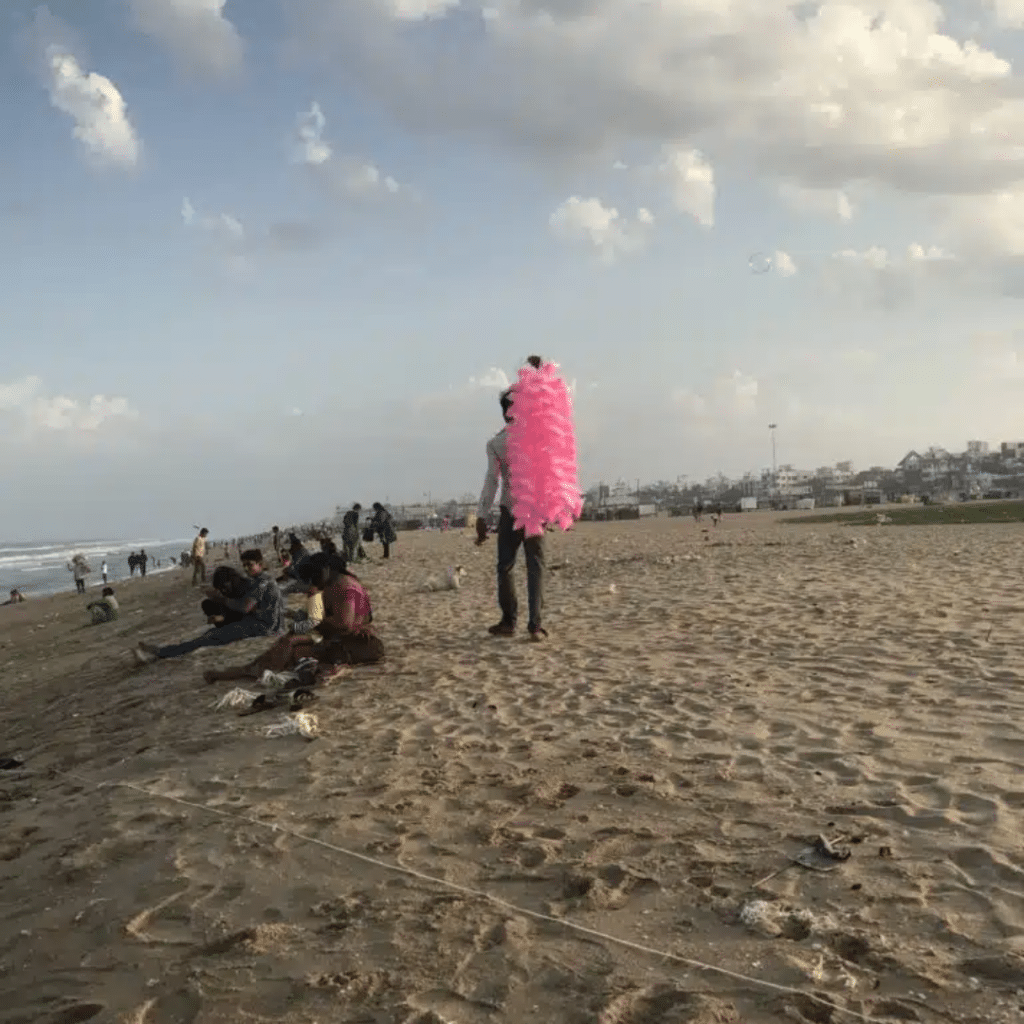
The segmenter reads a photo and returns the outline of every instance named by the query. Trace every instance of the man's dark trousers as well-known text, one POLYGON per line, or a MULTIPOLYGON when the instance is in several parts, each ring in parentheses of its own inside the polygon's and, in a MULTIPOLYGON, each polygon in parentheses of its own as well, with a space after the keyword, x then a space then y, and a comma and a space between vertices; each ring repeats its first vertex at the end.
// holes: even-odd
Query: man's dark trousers
POLYGON ((533 631, 539 629, 542 623, 544 562, 543 535, 525 538, 525 529, 514 530, 514 519, 510 511, 501 506, 497 539, 498 545, 498 602, 502 612, 502 622, 513 625, 517 620, 518 603, 512 575, 520 545, 524 546, 527 566, 528 604, 529 608, 529 629, 533 631))

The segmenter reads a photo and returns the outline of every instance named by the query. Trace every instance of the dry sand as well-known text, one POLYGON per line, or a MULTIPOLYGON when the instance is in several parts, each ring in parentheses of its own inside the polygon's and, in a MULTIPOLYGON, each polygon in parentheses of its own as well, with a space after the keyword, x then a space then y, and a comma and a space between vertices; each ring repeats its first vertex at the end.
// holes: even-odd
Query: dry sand
POLYGON ((0 772, 0 1020, 5 1024, 284 1022, 291 1024, 520 1024, 755 1024, 784 1021, 1022 1021, 1024 1000, 1024 747, 1021 680, 1024 525, 917 528, 780 525, 778 514, 730 515, 717 530, 682 519, 592 524, 549 537, 548 643, 493 639, 495 541, 478 550, 463 533, 402 535, 390 565, 377 558, 363 570, 390 661, 332 683, 314 707, 322 736, 265 738, 269 718, 210 708, 231 684, 204 685, 202 669, 247 660, 269 643, 258 640, 136 670, 124 654, 131 641, 174 641, 204 629, 187 572, 120 584, 121 621, 84 629, 83 599, 70 594, 0 611, 4 699, 0 754, 24 754, 25 769, 0 772), (848 843, 853 856, 830 874, 792 866, 759 885, 819 834, 848 843), (802 992, 795 995, 696 968, 566 927, 569 923, 802 992), (539 917, 302 840, 294 832, 506 901, 539 917), (423 594, 421 584, 459 562, 468 570, 461 591, 423 594))

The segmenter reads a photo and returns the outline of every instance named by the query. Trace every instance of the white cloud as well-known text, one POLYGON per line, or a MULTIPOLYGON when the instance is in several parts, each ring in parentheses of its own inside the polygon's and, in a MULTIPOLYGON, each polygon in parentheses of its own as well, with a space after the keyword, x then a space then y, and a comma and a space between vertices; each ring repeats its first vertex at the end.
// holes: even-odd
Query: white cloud
POLYGON ((673 203, 678 211, 691 215, 705 228, 714 226, 716 191, 713 168, 700 151, 676 146, 666 146, 662 161, 658 167, 659 174, 666 181, 673 203))
POLYGON ((1016 29, 1024 28, 1024 0, 986 0, 987 4, 992 8, 997 24, 1002 27, 1016 29))
POLYGON ((50 46, 47 50, 50 98, 52 105, 71 117, 75 123, 74 134, 98 163, 134 167, 140 158, 142 146, 129 119, 125 102, 115 85, 105 76, 83 71, 74 55, 57 46, 50 46))
POLYGON ((732 420, 750 417, 757 412, 760 387, 757 379, 736 369, 732 374, 720 376, 714 380, 706 394, 700 394, 689 388, 677 388, 672 393, 672 400, 676 408, 697 425, 712 430, 715 422, 724 418, 732 420))
POLYGON ((566 200, 554 211, 549 219, 549 226, 556 237, 567 242, 580 242, 593 246, 604 263, 613 263, 620 254, 642 248, 654 219, 648 210, 640 208, 635 223, 623 218, 615 208, 607 207, 597 198, 584 199, 574 196, 566 200))
POLYGON ((977 333, 971 340, 976 357, 977 377, 985 384, 1014 384, 1024 381, 1024 353, 1015 343, 1011 333, 999 331, 977 333))
MULTIPOLYGON (((816 5, 745 0, 720 5, 690 0, 645 4, 591 0, 465 0, 457 6, 460 19, 480 16, 480 31, 460 33, 460 61, 453 63, 421 33, 409 31, 402 19, 427 13, 378 0, 305 0, 293 13, 306 56, 345 64, 346 70, 405 123, 442 133, 463 133, 563 162, 591 156, 605 169, 619 152, 641 153, 632 163, 662 168, 678 206, 706 226, 714 223, 716 181, 723 174, 787 181, 784 193, 790 202, 847 223, 855 214, 849 186, 908 196, 999 196, 1024 181, 1024 98, 1009 59, 970 40, 961 42, 944 24, 945 12, 935 0, 887 0, 872 6, 860 0, 827 0, 816 5)), ((999 226, 1000 212, 983 218, 1004 253, 1024 249, 1024 232, 1016 229, 1015 199, 994 202, 1010 214, 1011 226, 999 226)), ((1015 21, 1024 0, 996 0, 1003 22, 1015 21)), ((454 13, 456 4, 428 4, 432 16, 454 13)))
POLYGON ((983 195, 954 197, 945 204, 945 234, 956 242, 959 247, 976 259, 983 261, 1024 256, 1024 180, 1010 188, 983 195))
POLYGON ((777 250, 772 261, 772 266, 776 273, 783 277, 789 277, 797 274, 798 269, 795 263, 789 254, 781 250, 777 250))
POLYGON ((293 150, 293 161, 309 167, 332 192, 348 198, 367 199, 382 196, 410 195, 412 190, 401 184, 392 176, 384 173, 372 163, 350 156, 335 157, 333 147, 323 139, 326 119, 318 102, 314 101, 308 111, 299 113, 296 118, 296 144, 293 150))
POLYGON ((226 239, 240 242, 244 240, 245 234, 244 226, 237 218, 224 212, 214 216, 198 216, 188 197, 183 199, 181 211, 182 219, 186 227, 212 232, 226 239))
POLYGON ((471 377, 468 385, 472 388, 491 389, 503 391, 509 387, 510 383, 506 374, 502 369, 492 367, 480 377, 471 377))
POLYGON ((43 382, 38 376, 30 376, 10 384, 0 384, 0 416, 6 415, 14 420, 13 432, 25 432, 31 434, 42 432, 63 432, 84 433, 95 432, 107 422, 114 419, 137 420, 140 414, 122 397, 93 396, 86 404, 66 396, 48 396, 43 393, 43 382))
POLYGON ((136 28, 143 33, 163 43, 186 71, 217 76, 226 76, 236 73, 242 66, 244 45, 234 25, 224 17, 225 0, 128 0, 136 28))
POLYGON ((332 148, 322 140, 322 135, 327 122, 318 103, 313 101, 309 111, 300 113, 296 116, 296 134, 299 142, 294 157, 297 162, 317 166, 326 163, 332 157, 332 148))
POLYGON ((789 206, 795 210, 845 222, 852 221, 854 214, 854 208, 846 192, 839 189, 828 189, 808 188, 788 182, 779 186, 780 195, 789 206))

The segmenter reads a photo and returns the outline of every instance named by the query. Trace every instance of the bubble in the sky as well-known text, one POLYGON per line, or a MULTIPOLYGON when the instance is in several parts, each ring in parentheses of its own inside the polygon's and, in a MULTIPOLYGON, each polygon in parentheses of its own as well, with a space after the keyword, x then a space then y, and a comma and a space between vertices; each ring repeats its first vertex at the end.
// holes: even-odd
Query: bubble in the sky
POLYGON ((769 272, 772 268, 773 262, 770 255, 762 252, 752 254, 749 260, 749 265, 752 272, 756 274, 761 274, 769 272))

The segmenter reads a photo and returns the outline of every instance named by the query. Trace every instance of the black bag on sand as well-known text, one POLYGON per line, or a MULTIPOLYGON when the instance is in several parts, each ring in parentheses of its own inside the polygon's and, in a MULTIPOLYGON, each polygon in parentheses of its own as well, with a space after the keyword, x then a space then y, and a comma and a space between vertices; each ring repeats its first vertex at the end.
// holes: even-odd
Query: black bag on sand
POLYGON ((372 542, 374 538, 374 531, 372 527, 367 527, 363 530, 362 537, 363 542, 372 542))

